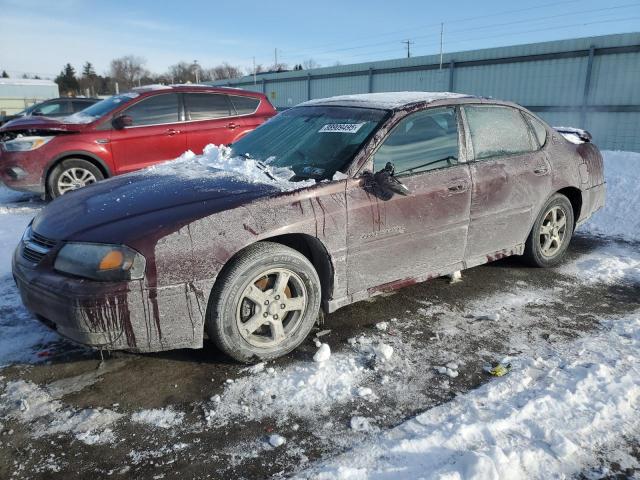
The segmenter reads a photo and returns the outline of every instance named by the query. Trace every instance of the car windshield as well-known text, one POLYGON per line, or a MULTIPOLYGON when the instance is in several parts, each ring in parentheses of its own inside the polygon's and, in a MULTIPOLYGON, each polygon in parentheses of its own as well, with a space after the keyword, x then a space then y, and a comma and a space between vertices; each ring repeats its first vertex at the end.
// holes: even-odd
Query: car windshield
POLYGON ((378 127, 387 115, 387 111, 363 108, 317 106, 309 106, 290 109, 276 116, 232 145, 232 154, 262 161, 272 166, 290 168, 299 179, 331 179, 335 173, 346 167, 362 145, 378 127))
POLYGON ((93 119, 97 119, 105 115, 120 106, 138 96, 138 94, 131 92, 113 96, 96 103, 81 111, 75 114, 77 116, 92 118, 93 119))

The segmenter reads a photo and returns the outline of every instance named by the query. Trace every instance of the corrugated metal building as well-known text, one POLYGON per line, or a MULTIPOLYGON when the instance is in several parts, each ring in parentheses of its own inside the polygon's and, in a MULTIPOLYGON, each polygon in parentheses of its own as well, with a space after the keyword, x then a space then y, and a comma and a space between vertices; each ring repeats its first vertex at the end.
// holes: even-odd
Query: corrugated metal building
POLYGON ((461 92, 510 100, 526 106, 554 125, 574 126, 589 129, 601 148, 640 151, 640 33, 628 33, 450 53, 444 54, 441 68, 439 55, 434 55, 272 74, 258 75, 255 84, 252 76, 236 80, 212 82, 216 85, 225 85, 265 92, 277 108, 287 108, 309 99, 343 94, 408 90, 461 92))
POLYGON ((0 117, 5 114, 9 115, 21 111, 31 105, 51 98, 55 98, 59 96, 58 84, 50 80, 21 79, 5 78, 0 78, 0 117))

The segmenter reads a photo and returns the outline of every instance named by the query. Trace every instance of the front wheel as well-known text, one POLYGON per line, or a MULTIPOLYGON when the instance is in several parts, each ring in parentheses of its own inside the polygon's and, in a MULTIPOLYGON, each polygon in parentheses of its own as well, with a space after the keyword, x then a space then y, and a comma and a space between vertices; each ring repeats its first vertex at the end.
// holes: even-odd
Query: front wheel
POLYGON ((50 174, 48 180, 48 192, 52 198, 56 198, 69 192, 86 186, 104 179, 104 176, 98 167, 90 162, 82 159, 71 159, 64 160, 57 165, 50 174))
POLYGON ((544 206, 535 222, 525 246, 524 258, 529 264, 539 267, 553 267, 562 261, 570 242, 574 227, 574 214, 572 206, 568 198, 561 194, 554 194, 544 206))
POLYGON ((290 352, 303 342, 312 328, 319 313, 321 293, 319 278, 313 266, 306 257, 291 248, 271 242, 259 242, 245 249, 224 268, 212 291, 207 314, 206 324, 207 334, 217 347, 231 357, 241 362, 248 363, 276 358, 290 352))

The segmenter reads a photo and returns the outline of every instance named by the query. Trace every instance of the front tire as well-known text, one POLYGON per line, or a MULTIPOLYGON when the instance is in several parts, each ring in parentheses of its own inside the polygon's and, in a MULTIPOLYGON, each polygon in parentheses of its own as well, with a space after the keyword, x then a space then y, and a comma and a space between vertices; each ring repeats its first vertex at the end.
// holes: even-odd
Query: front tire
POLYGON ((104 179, 104 176, 100 169, 90 162, 82 159, 76 159, 70 158, 62 161, 55 167, 49 175, 47 184, 49 193, 52 198, 56 198, 66 193, 99 181, 104 179))
POLYGON ((221 351, 238 361, 248 363, 273 359, 287 354, 302 343, 314 325, 320 309, 321 289, 317 272, 307 258, 295 250, 277 243, 260 242, 248 247, 234 258, 222 271, 212 290, 207 311, 206 328, 208 336, 221 351))
POLYGON ((574 228, 574 214, 572 206, 568 198, 561 194, 555 194, 548 201, 542 209, 535 222, 525 245, 524 259, 530 265, 543 268, 555 266, 563 260, 571 240, 574 228))

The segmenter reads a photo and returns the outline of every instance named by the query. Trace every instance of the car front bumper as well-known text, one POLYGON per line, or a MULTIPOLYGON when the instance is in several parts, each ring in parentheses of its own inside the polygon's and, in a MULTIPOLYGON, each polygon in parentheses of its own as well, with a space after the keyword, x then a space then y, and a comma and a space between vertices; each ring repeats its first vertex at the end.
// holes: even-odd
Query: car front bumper
POLYGON ((129 282, 99 282, 66 276, 55 272, 46 257, 37 265, 22 257, 22 245, 18 245, 13 257, 13 275, 24 305, 46 325, 74 342, 100 349, 148 352, 184 348, 201 348, 203 344, 203 325, 206 309, 205 291, 192 283, 188 283, 156 288, 145 285, 144 280, 129 282))
POLYGON ((6 152, 0 146, 0 181, 10 188, 16 190, 40 194, 44 194, 46 189, 44 184, 43 177, 44 165, 42 152, 38 149, 30 152, 6 152))

